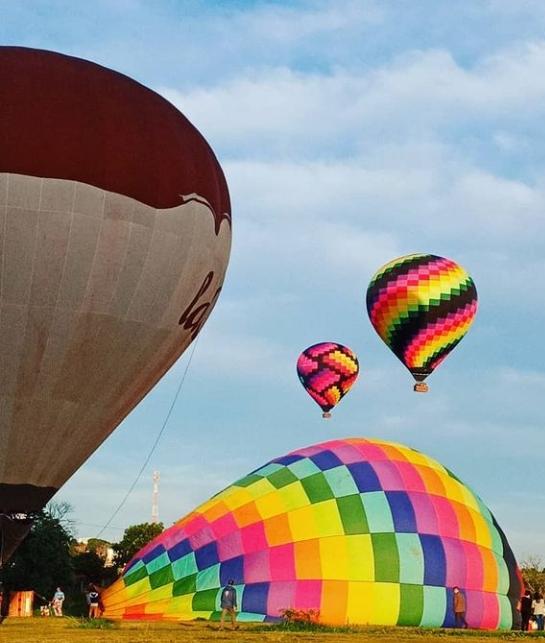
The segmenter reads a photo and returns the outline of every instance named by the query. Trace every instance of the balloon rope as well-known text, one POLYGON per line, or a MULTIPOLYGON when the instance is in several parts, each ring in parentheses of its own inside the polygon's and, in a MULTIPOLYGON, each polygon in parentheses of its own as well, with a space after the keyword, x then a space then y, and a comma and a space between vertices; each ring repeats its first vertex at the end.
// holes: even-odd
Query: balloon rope
MULTIPOLYGON (((4 531, 4 525, 2 524, 0 528, 0 571, 3 567, 4 563, 4 542, 5 538, 4 531)), ((3 601, 3 596, 0 596, 0 600, 1 598, 3 601)), ((1 615, 0 613, 0 617, 1 619, 1 615)), ((3 519, 3 514, 2 517, 3 519)))
POLYGON ((164 431, 167 425, 180 394, 188 372, 193 356, 195 352, 199 336, 195 340, 184 371, 175 395, 163 423, 159 432, 149 452, 136 477, 122 500, 108 520, 95 537, 98 539, 109 526, 123 507, 140 479, 158 445, 164 431))

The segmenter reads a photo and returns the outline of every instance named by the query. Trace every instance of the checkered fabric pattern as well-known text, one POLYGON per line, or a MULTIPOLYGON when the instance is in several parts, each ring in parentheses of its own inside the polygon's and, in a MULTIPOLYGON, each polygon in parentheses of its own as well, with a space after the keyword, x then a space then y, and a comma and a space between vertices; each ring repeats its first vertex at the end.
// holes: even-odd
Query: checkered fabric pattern
POLYGON ((303 351, 297 360, 297 371, 300 381, 307 392, 321 408, 325 412, 329 412, 353 386, 359 374, 359 364, 355 353, 347 347, 337 343, 326 342, 313 345, 303 351))
POLYGON ((414 376, 417 381, 423 381, 446 357, 461 340, 470 328, 477 311, 477 292, 473 281, 466 271, 452 260, 429 254, 412 254, 397 259, 381 267, 372 279, 367 292, 367 309, 371 323, 380 337, 414 376))
POLYGON ((134 557, 119 580, 103 594, 107 618, 140 619, 218 619, 221 590, 230 578, 235 580, 239 599, 239 620, 262 621, 278 619, 285 608, 319 610, 322 623, 444 626, 453 625, 452 589, 456 584, 464 591, 467 602, 467 621, 472 628, 510 628, 521 589, 520 574, 507 540, 489 510, 471 490, 435 460, 402 445, 371 439, 331 440, 276 459, 231 485, 161 534, 134 557))

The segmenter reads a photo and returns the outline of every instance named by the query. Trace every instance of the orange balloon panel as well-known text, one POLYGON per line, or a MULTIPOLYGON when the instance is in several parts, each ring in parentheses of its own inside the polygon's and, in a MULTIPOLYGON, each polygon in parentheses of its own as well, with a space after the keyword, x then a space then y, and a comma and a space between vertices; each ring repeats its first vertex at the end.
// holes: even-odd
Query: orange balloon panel
POLYGON ((0 514, 5 537, 15 514, 39 510, 167 371, 197 335, 219 297, 229 256, 231 235, 229 196, 221 168, 201 135, 173 106, 156 94, 124 76, 82 60, 34 50, 0 47, 0 83, 8 98, 0 103, 0 306, 0 514))

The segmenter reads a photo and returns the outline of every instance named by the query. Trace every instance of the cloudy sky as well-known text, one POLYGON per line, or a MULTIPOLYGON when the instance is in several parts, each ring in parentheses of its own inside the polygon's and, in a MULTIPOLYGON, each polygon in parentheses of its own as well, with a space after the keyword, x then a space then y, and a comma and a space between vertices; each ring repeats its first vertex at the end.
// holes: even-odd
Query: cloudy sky
MULTIPOLYGON (((545 553, 544 466, 545 460, 543 330, 545 323, 545 4, 540 0, 395 1, 347 0, 297 2, 96 0, 91 3, 56 0, 0 1, 0 42, 50 49, 86 58, 120 71, 157 90, 179 107, 203 133, 218 155, 229 182, 233 208, 233 249, 224 292, 197 344, 180 397, 148 469, 105 535, 117 540, 125 525, 150 519, 152 470, 161 471, 160 516, 168 525, 227 484, 271 458, 301 446, 333 437, 374 436, 406 443, 439 459, 481 495, 507 532, 517 556, 545 553), (368 321, 364 303, 367 284, 377 267, 397 256, 418 250, 455 258, 472 274, 480 295, 480 311, 471 333, 431 378, 429 395, 414 395, 409 375, 376 336, 368 321), (360 355, 361 380, 327 423, 301 388, 294 371, 297 354, 308 345, 326 339, 348 344, 360 355)), ((56 497, 73 503, 79 536, 93 537, 107 521, 133 481, 161 427, 186 366, 188 352, 56 497)))

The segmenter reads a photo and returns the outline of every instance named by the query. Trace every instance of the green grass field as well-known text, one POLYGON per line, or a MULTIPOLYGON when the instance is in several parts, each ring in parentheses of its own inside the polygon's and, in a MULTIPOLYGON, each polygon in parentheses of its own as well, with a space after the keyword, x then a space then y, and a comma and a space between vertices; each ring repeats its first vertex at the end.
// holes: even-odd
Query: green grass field
POLYGON ((290 641, 297 643, 315 642, 332 643, 363 643, 379 641, 385 643, 424 642, 444 638, 446 643, 491 643, 495 641, 520 641, 539 637, 535 634, 524 634, 515 632, 491 633, 472 631, 462 632, 450 630, 428 630, 412 628, 353 628, 347 632, 345 627, 330 631, 290 631, 253 625, 245 625, 235 632, 228 630, 220 632, 217 625, 204 622, 167 624, 159 623, 91 623, 69 618, 44 618, 17 619, 13 618, 5 621, 0 627, 0 641, 12 643, 156 643, 202 643, 210 641, 231 641, 235 643, 278 643, 290 641))

